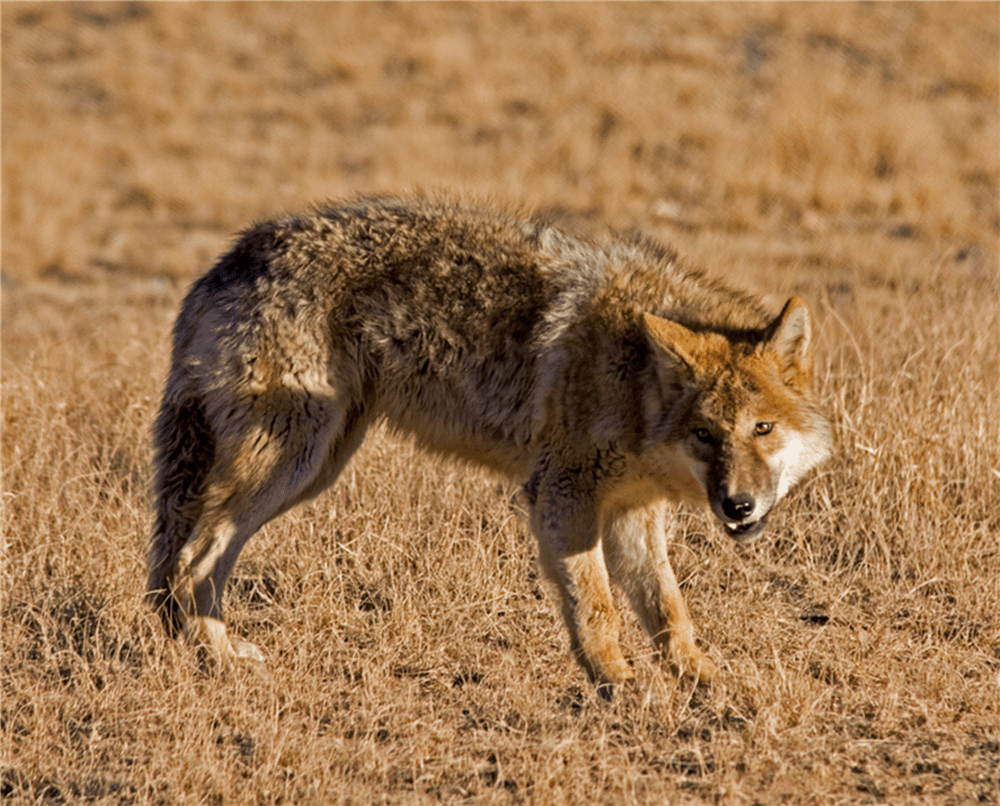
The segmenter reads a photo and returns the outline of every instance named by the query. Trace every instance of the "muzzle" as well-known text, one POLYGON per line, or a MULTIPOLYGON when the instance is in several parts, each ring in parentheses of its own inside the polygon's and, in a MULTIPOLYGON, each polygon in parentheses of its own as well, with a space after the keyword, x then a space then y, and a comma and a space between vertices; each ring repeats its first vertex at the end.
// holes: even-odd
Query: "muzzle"
POLYGON ((725 498, 722 503, 721 508, 724 516, 723 525, 728 534, 739 542, 748 542, 763 530, 767 520, 767 513, 757 520, 752 522, 744 522, 744 519, 750 517, 758 506, 752 495, 745 493, 725 498))
POLYGON ((765 515, 755 522, 747 523, 739 523, 723 522, 723 526, 727 534, 739 543, 747 543, 752 541, 765 528, 768 516, 765 515))

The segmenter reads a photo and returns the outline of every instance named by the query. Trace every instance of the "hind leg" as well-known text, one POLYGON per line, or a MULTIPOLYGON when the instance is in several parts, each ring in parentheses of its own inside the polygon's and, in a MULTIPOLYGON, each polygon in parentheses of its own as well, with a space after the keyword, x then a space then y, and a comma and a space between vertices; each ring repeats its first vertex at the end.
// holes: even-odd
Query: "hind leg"
POLYGON ((204 514, 195 527, 191 540, 181 550, 176 569, 172 577, 172 589, 180 610, 183 633, 190 644, 204 648, 219 666, 226 667, 239 658, 262 660, 259 650, 249 642, 230 641, 223 619, 223 596, 226 584, 242 548, 255 530, 239 520, 239 512, 223 506, 206 506, 204 514))
POLYGON ((185 388, 183 374, 175 371, 172 375, 154 428, 156 513, 148 554, 147 600, 161 617, 168 634, 176 637, 182 626, 177 601, 171 593, 168 578, 177 561, 177 553, 190 537, 202 511, 205 479, 215 459, 215 438, 206 416, 202 400, 185 388))
POLYGON ((268 416, 256 419, 254 426, 241 425, 236 436, 219 442, 216 461, 207 479, 202 511, 187 543, 182 548, 170 577, 172 592, 178 603, 185 636, 191 642, 205 648, 218 665, 227 666, 239 658, 261 660, 260 652, 250 643, 229 640, 223 619, 223 596, 227 582, 245 543, 262 525, 303 500, 312 497, 332 483, 359 444, 366 426, 358 406, 328 406, 322 417, 316 415, 317 402, 310 398, 305 406, 290 405, 287 393, 272 402, 258 400, 258 409, 268 416))

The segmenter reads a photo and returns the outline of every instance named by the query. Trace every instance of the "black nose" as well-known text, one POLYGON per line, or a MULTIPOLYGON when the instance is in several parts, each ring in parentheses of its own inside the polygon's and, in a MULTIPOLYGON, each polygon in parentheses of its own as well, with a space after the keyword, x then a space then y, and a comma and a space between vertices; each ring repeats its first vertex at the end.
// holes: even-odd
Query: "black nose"
POLYGON ((726 516, 734 521, 738 520, 742 520, 752 514, 756 505, 753 496, 749 494, 740 494, 727 498, 722 503, 722 509, 726 516))

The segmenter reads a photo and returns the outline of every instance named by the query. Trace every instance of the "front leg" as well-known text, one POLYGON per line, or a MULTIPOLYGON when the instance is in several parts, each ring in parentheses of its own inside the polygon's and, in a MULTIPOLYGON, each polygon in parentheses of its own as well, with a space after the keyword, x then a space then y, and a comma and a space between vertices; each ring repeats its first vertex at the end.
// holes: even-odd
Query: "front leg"
POLYGON ((694 677, 701 684, 708 685, 716 673, 716 666, 695 644, 693 627, 686 604, 667 554, 666 502, 657 502, 643 506, 613 508, 605 514, 602 538, 612 579, 626 591, 637 614, 657 649, 680 673, 694 677))
POLYGON ((598 529, 598 508, 595 492, 580 484, 579 473, 547 473, 537 489, 531 520, 531 525, 539 544, 540 564, 548 579, 553 583, 561 601, 561 611, 570 634, 572 653, 594 683, 618 685, 634 677, 633 671, 623 657, 619 643, 620 619, 613 602, 598 529))

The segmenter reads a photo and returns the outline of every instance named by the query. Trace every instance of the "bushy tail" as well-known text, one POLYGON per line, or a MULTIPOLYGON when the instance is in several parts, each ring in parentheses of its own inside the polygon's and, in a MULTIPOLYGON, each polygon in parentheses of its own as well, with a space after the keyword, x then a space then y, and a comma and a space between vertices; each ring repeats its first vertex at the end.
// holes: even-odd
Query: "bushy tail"
POLYGON ((155 520, 148 556, 149 577, 147 587, 147 599, 160 614, 168 631, 175 636, 181 626, 181 615, 178 604, 171 591, 171 577, 179 552, 189 539, 203 508, 204 484, 215 457, 215 436, 209 422, 200 396, 187 391, 177 394, 177 378, 171 378, 154 429, 155 475, 155 520))

